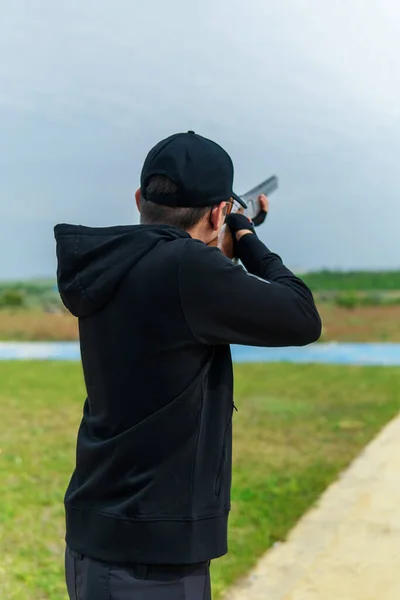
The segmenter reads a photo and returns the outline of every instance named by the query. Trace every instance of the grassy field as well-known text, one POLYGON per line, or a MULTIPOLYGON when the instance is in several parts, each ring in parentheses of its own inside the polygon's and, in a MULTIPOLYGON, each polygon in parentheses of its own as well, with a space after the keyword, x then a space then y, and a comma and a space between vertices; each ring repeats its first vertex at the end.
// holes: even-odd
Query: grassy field
MULTIPOLYGON (((330 303, 318 303, 324 326, 322 341, 363 341, 400 342, 400 305, 384 306, 359 306, 352 310, 336 306, 330 303)), ((20 311, 0 310, 0 340, 11 340, 24 341, 28 340, 43 341, 69 341, 78 339, 77 320, 67 313, 53 314, 48 314, 38 309, 20 311)))
MULTIPOLYGON (((259 555, 275 542, 283 539, 298 519, 317 499, 325 488, 365 445, 400 409, 400 373, 398 369, 276 364, 236 366, 236 403, 240 411, 234 415, 234 474, 230 528, 230 551, 227 557, 214 562, 212 572, 215 597, 251 567, 259 555)), ((0 362, 0 409, 2 417, 0 440, 0 486, 1 490, 0 533, 0 597, 9 600, 66 600, 63 579, 64 522, 62 500, 73 466, 76 434, 82 411, 84 391, 80 366, 73 363, 29 362, 0 362)))
POLYGON ((353 291, 357 290, 370 291, 374 291, 378 290, 387 291, 400 290, 400 271, 352 271, 344 272, 324 270, 326 271, 311 272, 301 276, 313 292, 330 290, 353 291))

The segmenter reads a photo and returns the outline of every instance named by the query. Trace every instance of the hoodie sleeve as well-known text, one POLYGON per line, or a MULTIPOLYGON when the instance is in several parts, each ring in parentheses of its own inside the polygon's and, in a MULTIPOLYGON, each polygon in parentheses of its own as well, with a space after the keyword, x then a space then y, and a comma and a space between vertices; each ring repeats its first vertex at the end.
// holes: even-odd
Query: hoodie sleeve
POLYGON ((199 243, 188 241, 182 259, 180 274, 180 288, 182 307, 188 326, 199 343, 212 345, 225 344, 238 344, 256 346, 302 346, 316 341, 321 336, 321 321, 310 290, 303 282, 284 266, 279 256, 273 253, 254 235, 243 235, 237 246, 239 256, 247 270, 235 265, 216 248, 211 248, 199 243))

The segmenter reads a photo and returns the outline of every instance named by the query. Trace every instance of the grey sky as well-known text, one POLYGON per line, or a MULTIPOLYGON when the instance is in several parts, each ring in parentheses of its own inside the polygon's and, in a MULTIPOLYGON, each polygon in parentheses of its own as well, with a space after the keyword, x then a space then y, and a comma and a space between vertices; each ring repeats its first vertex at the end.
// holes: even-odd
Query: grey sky
POLYGON ((0 241, 0 278, 53 275, 55 266, 52 226, 61 221, 99 226, 137 222, 133 199, 143 158, 152 145, 167 134, 192 129, 217 141, 229 151, 235 163, 236 192, 243 192, 274 172, 280 177, 281 188, 272 198, 272 213, 262 232, 263 239, 293 268, 400 268, 399 204, 400 173, 397 164, 400 154, 400 5, 388 0, 357 0, 329 3, 322 0, 204 0, 194 3, 181 0, 114 0, 24 1, 2 2, 0 29, 0 207, 2 230, 0 241))

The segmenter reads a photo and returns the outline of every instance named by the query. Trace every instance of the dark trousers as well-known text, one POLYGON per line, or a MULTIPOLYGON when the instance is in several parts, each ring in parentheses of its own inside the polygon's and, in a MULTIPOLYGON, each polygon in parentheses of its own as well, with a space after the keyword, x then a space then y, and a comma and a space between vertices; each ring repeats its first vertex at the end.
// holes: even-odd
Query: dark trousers
POLYGON ((70 600, 211 600, 211 590, 209 566, 209 562, 201 563, 194 565, 168 565, 164 566, 148 565, 131 565, 123 566, 106 564, 71 551, 67 546, 65 558, 66 583, 70 600))

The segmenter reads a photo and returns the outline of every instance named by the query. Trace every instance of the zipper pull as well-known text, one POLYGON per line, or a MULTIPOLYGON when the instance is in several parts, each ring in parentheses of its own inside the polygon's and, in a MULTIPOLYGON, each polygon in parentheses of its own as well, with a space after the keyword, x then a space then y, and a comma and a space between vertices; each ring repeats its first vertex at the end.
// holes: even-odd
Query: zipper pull
POLYGON ((238 413, 238 410, 234 402, 233 403, 233 407, 238 413))

